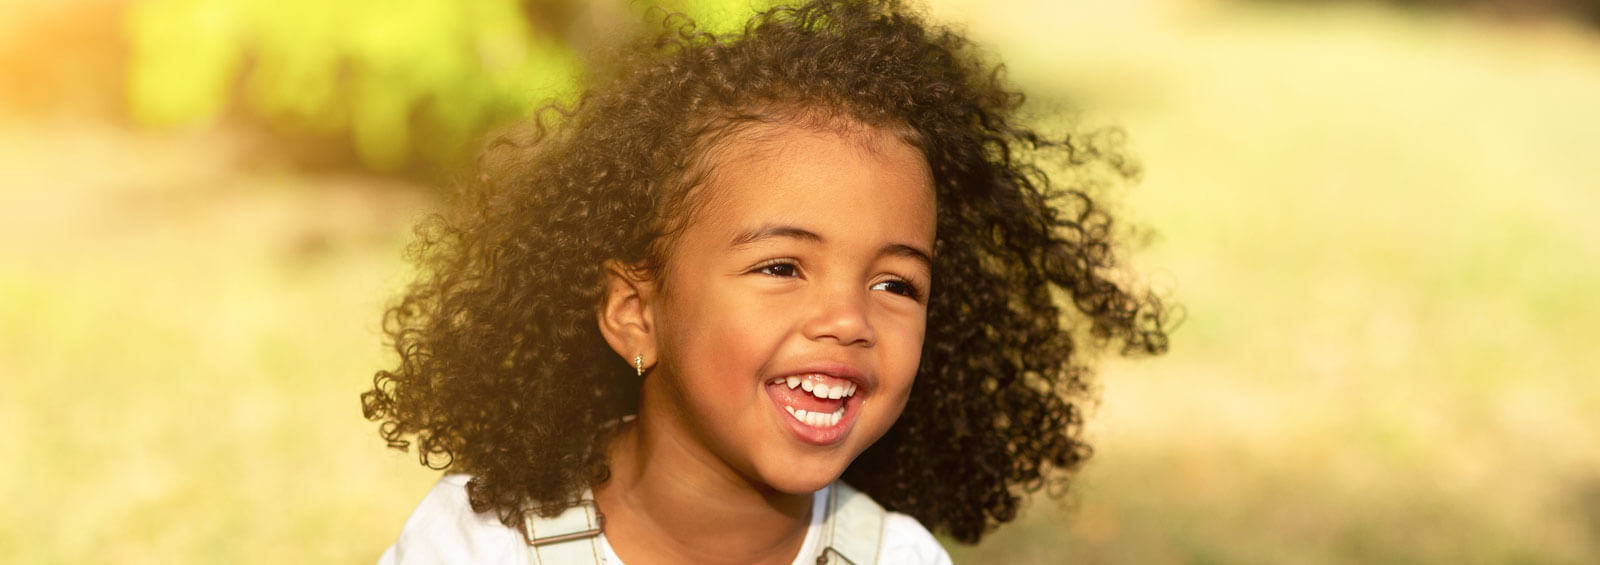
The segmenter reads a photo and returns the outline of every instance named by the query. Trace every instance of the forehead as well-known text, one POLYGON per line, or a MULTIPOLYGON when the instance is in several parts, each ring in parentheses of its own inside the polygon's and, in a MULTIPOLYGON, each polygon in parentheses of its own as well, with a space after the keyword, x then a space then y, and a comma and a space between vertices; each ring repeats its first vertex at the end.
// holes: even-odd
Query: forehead
POLYGON ((761 215, 763 220, 817 221, 844 214, 869 225, 855 227, 899 227, 900 235, 925 235, 931 243, 935 201, 931 174, 925 157, 899 128, 882 128, 838 120, 825 124, 763 123, 749 124, 725 136, 705 154, 706 176, 695 192, 694 223, 704 222, 724 227, 761 215))

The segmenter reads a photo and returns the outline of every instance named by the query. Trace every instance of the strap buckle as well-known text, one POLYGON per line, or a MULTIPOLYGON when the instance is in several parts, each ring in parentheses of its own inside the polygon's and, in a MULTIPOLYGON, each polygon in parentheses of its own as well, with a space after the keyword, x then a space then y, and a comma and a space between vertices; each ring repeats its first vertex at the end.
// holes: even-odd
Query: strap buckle
POLYGON ((856 563, 831 546, 824 548, 817 558, 816 565, 829 565, 837 562, 829 560, 828 555, 830 552, 837 557, 839 561, 849 565, 857 565, 856 563))
POLYGON ((568 508, 554 518, 544 519, 537 516, 529 516, 524 522, 524 530, 529 546, 536 547, 597 536, 603 532, 604 518, 593 499, 581 499, 574 505, 568 508), (559 532, 561 526, 588 526, 583 529, 541 536, 536 535, 534 529, 535 521, 544 526, 556 525, 559 532))

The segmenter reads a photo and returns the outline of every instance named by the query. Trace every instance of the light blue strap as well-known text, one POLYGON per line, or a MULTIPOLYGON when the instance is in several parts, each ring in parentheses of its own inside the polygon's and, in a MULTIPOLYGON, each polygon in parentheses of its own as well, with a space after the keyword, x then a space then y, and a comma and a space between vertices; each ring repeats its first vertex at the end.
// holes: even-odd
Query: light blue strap
POLYGON ((599 536, 602 530, 602 518, 593 500, 585 499, 566 509, 558 516, 546 518, 530 512, 524 523, 526 538, 529 544, 530 564, 535 565, 572 565, 591 564, 600 565, 603 561, 599 536))
POLYGON ((818 557, 818 564, 834 565, 838 564, 867 565, 877 563, 880 553, 885 512, 874 500, 841 481, 831 484, 822 539, 823 551, 818 557))

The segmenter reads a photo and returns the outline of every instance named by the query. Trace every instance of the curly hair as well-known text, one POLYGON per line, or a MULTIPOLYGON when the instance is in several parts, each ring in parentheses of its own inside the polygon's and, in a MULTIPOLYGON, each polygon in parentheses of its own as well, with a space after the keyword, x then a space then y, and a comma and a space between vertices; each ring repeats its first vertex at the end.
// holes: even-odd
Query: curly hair
POLYGON ((1083 436, 1084 404, 1092 399, 1085 347, 1156 354, 1166 350, 1165 310, 1157 297, 1120 283, 1114 222, 1094 196, 1102 185, 1130 180, 1139 172, 1114 135, 1094 132, 1048 137, 1018 122, 1022 96, 1006 87, 999 66, 987 63, 960 33, 930 25, 895 0, 819 0, 760 13, 739 32, 721 36, 704 33, 679 14, 666 15, 660 36, 631 44, 590 80, 588 92, 571 107, 550 106, 522 132, 503 134, 480 156, 478 177, 464 186, 450 210, 422 222, 410 252, 422 273, 385 316, 384 328, 400 358, 398 368, 377 372, 372 389, 362 394, 363 410, 391 446, 405 451, 414 440, 423 465, 475 474, 468 488, 471 505, 513 525, 533 509, 557 508, 585 486, 605 480, 607 423, 637 410, 640 379, 609 350, 596 325, 604 260, 656 268, 669 259, 671 235, 687 216, 710 143, 741 124, 821 116, 908 131, 933 171, 937 205, 934 278, 943 290, 930 299, 921 365, 905 411, 889 432, 848 466, 843 478, 888 509, 912 515, 931 530, 970 544, 1014 516, 1024 495, 1064 482, 1092 453, 1083 436))

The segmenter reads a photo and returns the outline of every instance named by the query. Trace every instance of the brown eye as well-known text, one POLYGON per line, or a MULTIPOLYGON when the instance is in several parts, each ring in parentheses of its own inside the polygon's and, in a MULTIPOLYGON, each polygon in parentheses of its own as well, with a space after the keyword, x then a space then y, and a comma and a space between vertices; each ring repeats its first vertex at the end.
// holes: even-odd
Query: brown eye
POLYGON ((775 263, 758 268, 758 272, 772 276, 781 277, 793 277, 797 275, 797 270, 795 265, 788 263, 775 263))
POLYGON ((916 288, 908 282, 900 280, 889 280, 874 284, 871 288, 875 290, 882 290, 915 299, 918 298, 918 292, 916 288))

